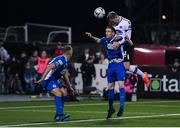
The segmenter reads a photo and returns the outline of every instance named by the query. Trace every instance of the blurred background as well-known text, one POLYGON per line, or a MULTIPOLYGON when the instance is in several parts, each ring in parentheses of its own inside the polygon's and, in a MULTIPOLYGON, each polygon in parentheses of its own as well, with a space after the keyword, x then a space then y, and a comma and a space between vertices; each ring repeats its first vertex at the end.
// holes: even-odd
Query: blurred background
POLYGON ((1 29, 6 28, 9 26, 21 26, 28 22, 38 23, 43 24, 48 24, 62 26, 69 26, 73 28, 72 35, 73 43, 77 43, 87 41, 87 39, 83 37, 84 31, 90 31, 95 32, 98 36, 102 36, 104 33, 104 28, 107 24, 105 18, 101 20, 95 19, 93 15, 94 8, 101 6, 108 12, 113 10, 119 14, 131 20, 133 27, 133 39, 136 44, 177 44, 179 39, 176 37, 179 33, 179 24, 180 19, 178 16, 179 8, 180 4, 178 0, 151 0, 147 1, 143 0, 142 1, 134 0, 115 0, 111 1, 95 0, 89 0, 85 1, 81 0, 75 1, 65 0, 67 1, 62 1, 54 0, 53 2, 49 0, 42 0, 38 1, 32 0, 20 1, 0 0, 0 8, 1 20, 1 29), (157 30, 160 30, 160 33, 158 34, 157 30))
MULTIPOLYGON (((143 71, 147 71, 151 80, 151 85, 150 89, 145 88, 143 82, 139 77, 138 81, 134 75, 131 76, 127 75, 127 88, 131 88, 130 94, 130 100, 132 100, 132 95, 134 94, 139 98, 179 98, 180 84, 179 68, 180 50, 180 19, 179 15, 180 7, 180 1, 176 0, 112 0, 108 1, 100 0, 75 0, 77 1, 67 0, 63 1, 57 0, 30 0, 20 1, 0 0, 0 37, 1 41, 0 76, 0 93, 3 94, 1 100, 7 100, 7 96, 14 95, 24 95, 27 101, 26 95, 34 95, 38 97, 51 97, 51 95, 42 88, 33 84, 35 80, 39 79, 43 72, 39 71, 40 59, 45 65, 54 57, 63 54, 63 49, 64 45, 69 44, 73 45, 74 51, 71 67, 69 75, 72 83, 76 90, 77 96, 85 96, 89 97, 93 96, 106 98, 106 74, 107 64, 106 55, 103 48, 95 43, 83 34, 87 31, 93 33, 95 36, 100 37, 104 36, 104 30, 107 24, 106 17, 102 19, 98 19, 94 17, 94 9, 98 7, 102 7, 105 9, 106 13, 113 10, 122 16, 132 21, 132 40, 135 45, 131 53, 131 63, 140 67, 143 71), (89 55, 88 59, 83 57, 89 55)), ((72 97, 72 99, 76 99, 76 97, 72 97)))

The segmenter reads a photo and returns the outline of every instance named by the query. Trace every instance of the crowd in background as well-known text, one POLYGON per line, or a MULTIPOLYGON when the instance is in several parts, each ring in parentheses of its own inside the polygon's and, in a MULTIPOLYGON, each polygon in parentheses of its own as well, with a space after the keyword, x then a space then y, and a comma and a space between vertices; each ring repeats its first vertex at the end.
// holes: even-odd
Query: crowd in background
POLYGON ((1 41, 0 48, 0 93, 3 94, 39 94, 41 98, 42 97, 44 93, 49 97, 49 93, 39 85, 35 85, 35 81, 39 79, 40 79, 46 68, 46 67, 53 56, 54 57, 63 54, 63 50, 59 47, 60 45, 57 46, 55 50, 54 55, 47 54, 47 50, 37 51, 39 50, 34 50, 31 56, 27 55, 26 51, 21 51, 21 55, 9 55, 8 51, 3 47, 3 43, 1 41))
MULTIPOLYGON (((41 78, 42 75, 46 67, 53 57, 55 57, 63 54, 63 45, 59 42, 56 47, 53 51, 53 54, 49 54, 46 50, 34 50, 29 57, 26 52, 27 51, 21 51, 20 55, 9 55, 8 51, 4 48, 2 41, 0 44, 0 94, 38 94, 42 98, 43 94, 49 97, 49 93, 47 93, 47 90, 38 85, 35 85, 35 81, 41 78)), ((107 60, 106 55, 103 50, 104 49, 100 49, 96 52, 91 54, 91 50, 89 48, 85 48, 83 54, 78 57, 76 61, 82 64, 80 68, 81 69, 83 84, 83 90, 84 94, 90 94, 91 91, 95 91, 97 89, 94 87, 92 87, 92 82, 96 77, 96 73, 94 64, 99 64, 108 65, 108 58, 107 60)), ((70 64, 69 73, 70 78, 69 76, 71 82, 75 89, 76 84, 75 79, 76 75, 77 77, 77 72, 75 68, 73 63, 70 64)), ((171 71, 175 73, 180 71, 180 64, 178 59, 174 59, 174 63, 169 66, 171 70, 171 71)), ((131 77, 127 77, 125 84, 127 91, 127 93, 131 94, 132 93, 133 85, 134 85, 131 80, 131 77)))
MULTIPOLYGON (((41 77, 44 72, 46 67, 53 57, 55 57, 63 54, 63 45, 60 43, 58 43, 55 49, 53 54, 49 54, 46 50, 34 50, 29 57, 26 52, 27 51, 21 51, 20 55, 9 55, 8 51, 4 48, 3 44, 1 41, 0 48, 0 94, 37 94, 41 97, 42 97, 44 93, 47 97, 49 97, 49 93, 45 89, 38 85, 35 85, 35 81, 41 78, 41 77)), ((93 54, 91 53, 90 49, 86 48, 84 51, 83 55, 79 55, 77 62, 82 63, 81 68, 83 83, 83 90, 85 94, 89 94, 94 89, 90 87, 93 85, 92 84, 92 80, 96 78, 96 73, 94 65, 96 63, 108 65, 108 60, 102 50, 102 49, 93 54)), ((69 70, 69 74, 71 75, 70 79, 73 84, 71 85, 76 85, 75 79, 75 75, 76 77, 77 73, 74 67, 73 63, 71 63, 69 70)))

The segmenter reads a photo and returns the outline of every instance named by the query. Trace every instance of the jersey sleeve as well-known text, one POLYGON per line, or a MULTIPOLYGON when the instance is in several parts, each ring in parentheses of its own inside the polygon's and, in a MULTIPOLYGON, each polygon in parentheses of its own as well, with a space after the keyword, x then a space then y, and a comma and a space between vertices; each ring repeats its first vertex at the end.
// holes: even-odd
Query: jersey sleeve
POLYGON ((107 38, 106 37, 102 37, 100 40, 100 44, 104 46, 108 45, 107 44, 107 38))
POLYGON ((120 45, 124 44, 125 42, 125 38, 122 38, 122 40, 118 41, 120 45))
POLYGON ((62 58, 58 58, 58 59, 51 63, 54 64, 56 68, 58 68, 62 66, 65 62, 66 61, 62 58))
POLYGON ((130 40, 131 38, 132 29, 131 26, 131 21, 128 20, 125 26, 126 37, 127 35, 130 40))

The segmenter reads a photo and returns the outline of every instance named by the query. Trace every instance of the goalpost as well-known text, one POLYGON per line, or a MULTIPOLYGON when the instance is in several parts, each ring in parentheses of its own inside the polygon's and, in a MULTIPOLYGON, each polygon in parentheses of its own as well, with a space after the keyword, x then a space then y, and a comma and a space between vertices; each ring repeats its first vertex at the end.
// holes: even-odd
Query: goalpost
MULTIPOLYGON (((45 24, 31 23, 27 23, 23 26, 10 26, 6 28, 5 37, 4 35, 4 40, 7 41, 9 37, 10 33, 14 32, 13 33, 18 37, 20 37, 16 39, 20 39, 17 41, 33 42, 36 41, 42 42, 48 44, 55 42, 61 42, 71 44, 72 42, 72 28, 67 26, 63 26, 49 25, 45 24)), ((18 40, 12 40, 11 38, 11 41, 16 41, 18 40)))

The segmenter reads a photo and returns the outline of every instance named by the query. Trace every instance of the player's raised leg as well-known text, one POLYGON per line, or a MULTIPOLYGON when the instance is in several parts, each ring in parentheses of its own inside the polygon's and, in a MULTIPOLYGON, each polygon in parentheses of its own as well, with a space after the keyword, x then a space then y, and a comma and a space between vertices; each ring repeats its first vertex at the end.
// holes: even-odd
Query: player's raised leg
MULTIPOLYGON (((145 72, 143 73, 138 67, 134 65, 130 65, 129 59, 125 58, 127 57, 125 55, 124 62, 124 66, 126 70, 133 74, 136 74, 143 78, 143 79, 145 83, 146 87, 149 87, 150 83, 150 80, 149 80, 147 72, 145 72)), ((129 56, 128 54, 127 56, 129 56)))
POLYGON ((147 72, 145 72, 143 73, 138 67, 134 65, 130 65, 129 71, 142 77, 145 83, 146 87, 149 87, 150 83, 150 80, 149 80, 147 72))

